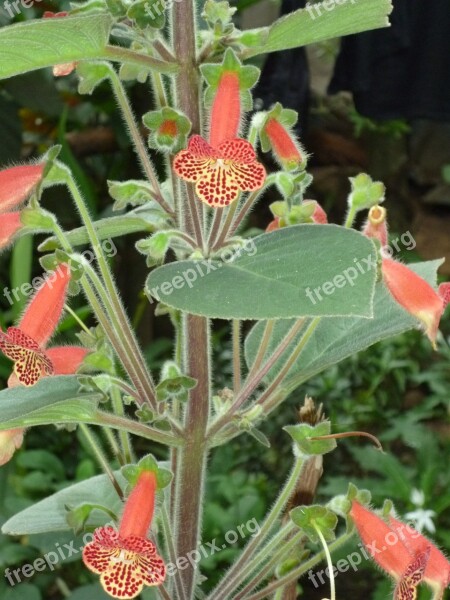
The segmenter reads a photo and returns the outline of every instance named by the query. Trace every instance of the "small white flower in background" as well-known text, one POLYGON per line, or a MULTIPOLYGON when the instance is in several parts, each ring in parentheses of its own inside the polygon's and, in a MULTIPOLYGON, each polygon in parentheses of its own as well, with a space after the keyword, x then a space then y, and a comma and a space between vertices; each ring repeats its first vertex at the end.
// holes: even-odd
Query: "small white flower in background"
POLYGON ((424 505, 425 500, 425 496, 424 492, 415 488, 411 491, 410 500, 415 506, 420 507, 424 505))
POLYGON ((435 511, 431 510, 425 510, 420 508, 415 511, 409 512, 404 515, 405 519, 414 522, 415 528, 420 532, 425 530, 433 534, 436 530, 435 526, 432 520, 436 515, 435 511))
POLYGON ((420 532, 425 530, 432 534, 435 533, 436 529, 432 519, 436 516, 435 511, 422 508, 425 502, 425 496, 424 492, 414 488, 411 493, 410 500, 417 508, 417 510, 406 513, 404 516, 406 520, 413 521, 416 529, 420 532))

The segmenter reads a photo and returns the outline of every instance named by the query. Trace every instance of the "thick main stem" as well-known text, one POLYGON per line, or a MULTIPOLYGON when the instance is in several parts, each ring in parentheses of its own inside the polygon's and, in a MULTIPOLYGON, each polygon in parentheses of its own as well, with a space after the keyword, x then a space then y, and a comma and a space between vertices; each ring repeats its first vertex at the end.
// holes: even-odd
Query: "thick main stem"
MULTIPOLYGON (((179 454, 177 463, 176 532, 176 547, 177 557, 184 557, 198 546, 201 526, 202 504, 204 476, 207 455, 206 432, 209 416, 210 388, 210 373, 209 350, 210 345, 209 324, 207 319, 192 315, 185 315, 185 359, 189 375, 197 380, 197 386, 191 391, 185 419, 185 445, 179 454)), ((199 78, 196 62, 196 52, 194 0, 186 0, 181 3, 175 3, 172 10, 173 40, 176 58, 181 68, 177 77, 177 97, 179 108, 191 119, 193 133, 200 133, 199 78)), ((190 600, 194 597, 196 568, 190 564, 182 573, 186 597, 190 600)))

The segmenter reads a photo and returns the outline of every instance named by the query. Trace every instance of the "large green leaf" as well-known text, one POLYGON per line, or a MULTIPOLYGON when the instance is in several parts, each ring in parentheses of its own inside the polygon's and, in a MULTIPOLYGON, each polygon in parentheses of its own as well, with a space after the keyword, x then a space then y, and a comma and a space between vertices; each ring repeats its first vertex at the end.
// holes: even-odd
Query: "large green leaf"
POLYGON ((102 395, 98 393, 79 393, 80 385, 76 376, 57 376, 42 378, 35 386, 29 387, 21 386, 3 390, 0 394, 0 431, 20 427, 26 427, 56 423, 93 422, 98 412, 97 407, 98 401, 102 399, 102 395))
POLYGON ((4 79, 12 76, 61 63, 67 63, 84 59, 95 58, 102 56, 108 41, 112 20, 108 14, 91 14, 74 17, 33 20, 24 22, 0 29, 0 79, 4 79))
POLYGON ((372 299, 377 269, 369 267, 376 264, 375 247, 371 241, 356 231, 333 225, 302 224, 259 236, 246 242, 245 246, 233 255, 231 250, 225 261, 182 261, 163 266, 152 272, 147 281, 147 294, 167 305, 191 313, 213 318, 232 319, 257 319, 288 318, 304 316, 372 316, 372 299), (342 286, 328 295, 322 292, 320 300, 308 297, 308 292, 329 284, 339 275, 341 284, 346 272, 356 276, 350 284, 348 277, 342 286), (358 263, 364 272, 357 272, 358 263))
MULTIPOLYGON (((417 320, 394 301, 382 282, 376 285, 374 301, 374 319, 350 318, 330 318, 320 322, 298 360, 293 366, 282 385, 287 394, 310 378, 332 365, 358 352, 366 349, 374 343, 399 334, 417 327, 417 320)), ((264 323, 258 323, 250 332, 245 343, 246 362, 250 366, 256 357, 264 330, 264 323)), ((436 272, 443 260, 425 262, 409 266, 434 286, 436 282, 436 272)), ((294 324, 295 320, 283 320, 275 323, 269 351, 278 345, 294 324)), ((283 365, 285 361, 282 357, 277 366, 269 372, 268 378, 272 378, 283 365)), ((293 344, 297 343, 303 332, 301 332, 293 344)))
MULTIPOLYGON (((8 520, 2 527, 2 533, 11 535, 35 534, 54 531, 62 531, 71 530, 66 518, 67 511, 66 506, 75 507, 84 503, 104 506, 116 514, 120 513, 122 503, 117 493, 107 475, 99 475, 69 486, 18 513, 8 520)), ((87 523, 90 526, 98 526, 104 524, 108 520, 108 515, 102 511, 93 510, 87 523)), ((119 470, 115 475, 123 490, 127 483, 119 470)))
MULTIPOLYGON (((392 10, 391 0, 326 0, 321 3, 308 2, 307 8, 298 10, 277 20, 270 28, 266 37, 263 29, 255 30, 261 45, 250 50, 246 55, 250 56, 293 48, 329 39, 389 26, 388 16, 392 10)), ((244 39, 249 38, 253 46, 255 44, 247 30, 244 34, 244 39)))

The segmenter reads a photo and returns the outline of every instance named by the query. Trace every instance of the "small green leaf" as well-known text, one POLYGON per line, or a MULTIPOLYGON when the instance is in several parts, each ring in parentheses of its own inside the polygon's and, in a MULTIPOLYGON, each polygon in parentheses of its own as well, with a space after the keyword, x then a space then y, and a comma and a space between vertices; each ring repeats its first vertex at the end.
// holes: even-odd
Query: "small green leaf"
POLYGON ((149 454, 141 459, 137 465, 128 465, 122 468, 122 474, 128 482, 128 488, 131 489, 136 485, 140 474, 144 471, 149 471, 155 473, 157 482, 157 489, 159 490, 167 487, 170 483, 173 477, 172 473, 167 469, 160 467, 153 455, 149 454))
POLYGON ((97 86, 105 80, 109 78, 111 73, 112 68, 109 63, 103 62, 82 62, 77 67, 77 73, 80 77, 80 81, 78 87, 78 92, 81 94, 86 94, 91 95, 97 86))
POLYGON ((134 21, 141 29, 145 29, 147 26, 157 29, 164 27, 166 19, 165 14, 165 3, 158 0, 143 0, 141 1, 135 1, 128 10, 127 13, 128 18, 134 21))
POLYGON ((319 505, 314 505, 310 506, 300 506, 293 509, 290 513, 290 517, 294 524, 298 526, 312 542, 317 543, 320 541, 316 528, 320 530, 327 542, 331 542, 335 539, 335 535, 334 531, 336 527, 338 520, 337 516, 331 511, 319 505))

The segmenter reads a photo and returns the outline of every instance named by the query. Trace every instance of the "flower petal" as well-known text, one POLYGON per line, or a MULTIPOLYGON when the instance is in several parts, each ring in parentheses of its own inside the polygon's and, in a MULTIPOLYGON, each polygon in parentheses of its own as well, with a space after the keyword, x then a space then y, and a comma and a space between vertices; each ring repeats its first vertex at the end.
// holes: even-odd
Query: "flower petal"
POLYGON ((14 371, 21 383, 27 386, 32 386, 41 378, 43 370, 48 375, 53 374, 53 366, 50 360, 34 340, 18 328, 14 327, 9 327, 6 333, 0 332, 0 349, 7 357, 14 361, 14 371))
POLYGON ((235 182, 241 191, 251 191, 259 189, 263 186, 266 176, 266 171, 262 164, 255 161, 251 163, 242 163, 233 161, 229 168, 229 177, 231 181, 235 182))
POLYGON ((16 449, 20 448, 23 442, 24 429, 14 429, 10 430, 0 431, 0 466, 6 464, 12 457, 16 449))
POLYGON ((178 153, 174 159, 173 168, 175 173, 181 178, 189 182, 196 182, 207 176, 210 170, 215 163, 215 159, 208 157, 202 157, 193 153, 189 150, 185 150, 178 153))
POLYGON ((240 188, 233 173, 230 168, 225 166, 218 161, 216 167, 211 167, 205 171, 201 178, 197 181, 196 188, 197 195, 201 201, 213 207, 225 207, 238 198, 239 194, 240 188))
POLYGON ((237 138, 224 141, 218 147, 218 153, 221 157, 235 161, 247 163, 251 163, 256 160, 256 154, 251 143, 243 139, 237 138))
POLYGON ((157 553, 154 544, 149 540, 136 536, 130 536, 122 539, 112 527, 103 527, 95 531, 93 541, 85 546, 83 550, 83 560, 86 566, 93 572, 101 575, 100 581, 105 591, 114 598, 135 598, 142 590, 145 585, 160 585, 165 579, 166 571, 164 563, 157 553))
POLYGON ((188 147, 188 151, 192 154, 198 157, 208 158, 217 158, 217 154, 213 147, 203 138, 199 135, 193 135, 189 140, 188 147))
POLYGON ((394 596, 394 600, 415 600, 417 597, 417 587, 423 579, 426 566, 429 559, 430 551, 429 546, 425 551, 418 554, 407 568, 405 572, 395 589, 394 596))

